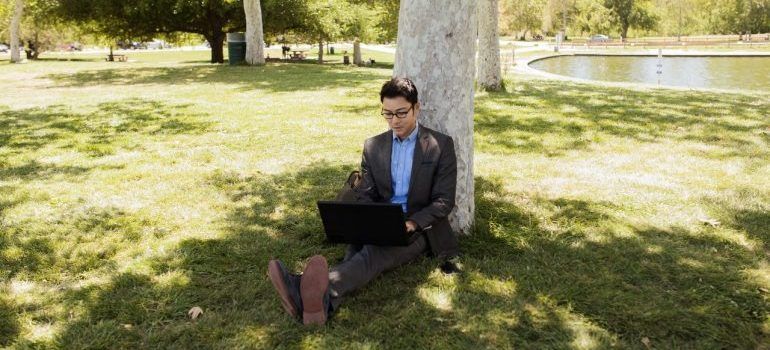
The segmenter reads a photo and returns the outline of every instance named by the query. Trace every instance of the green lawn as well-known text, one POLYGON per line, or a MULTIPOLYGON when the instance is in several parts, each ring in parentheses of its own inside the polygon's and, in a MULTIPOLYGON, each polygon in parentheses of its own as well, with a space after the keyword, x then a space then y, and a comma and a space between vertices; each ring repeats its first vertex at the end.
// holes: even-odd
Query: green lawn
POLYGON ((333 197, 347 175, 359 162, 363 140, 387 128, 379 113, 378 88, 390 74, 387 54, 372 53, 382 65, 373 68, 304 64, 273 64, 258 68, 207 64, 208 52, 132 54, 133 63, 103 63, 101 55, 81 61, 49 60, 18 65, 0 64, 0 262, 0 348, 311 348, 400 349, 423 348, 647 348, 713 348, 770 349, 770 93, 719 93, 663 90, 637 90, 512 77, 503 93, 477 93, 475 131, 476 226, 473 235, 462 237, 464 273, 448 276, 438 272, 436 260, 423 259, 380 278, 350 298, 326 328, 305 328, 285 315, 265 273, 268 259, 280 258, 297 271, 312 254, 325 254, 333 264, 343 256, 343 247, 325 244, 314 201, 333 197), (205 313, 191 321, 186 311, 198 305, 205 313))

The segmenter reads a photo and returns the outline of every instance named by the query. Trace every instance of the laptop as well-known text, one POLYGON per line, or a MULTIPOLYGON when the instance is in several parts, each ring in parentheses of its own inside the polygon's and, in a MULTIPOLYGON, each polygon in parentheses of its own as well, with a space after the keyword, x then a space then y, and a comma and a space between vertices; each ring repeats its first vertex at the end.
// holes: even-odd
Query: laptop
POLYGON ((362 244, 385 246, 407 246, 416 238, 418 234, 407 233, 405 225, 405 217, 400 204, 386 203, 368 203, 344 201, 318 201, 317 204, 328 242, 335 243, 362 244))

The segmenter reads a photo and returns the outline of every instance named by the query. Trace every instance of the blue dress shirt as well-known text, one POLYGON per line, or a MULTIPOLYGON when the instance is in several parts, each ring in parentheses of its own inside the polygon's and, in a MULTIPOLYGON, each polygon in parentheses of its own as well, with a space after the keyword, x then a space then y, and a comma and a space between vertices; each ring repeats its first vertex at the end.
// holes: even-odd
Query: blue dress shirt
POLYGON ((394 196, 390 199, 390 203, 397 203, 402 205, 402 210, 407 213, 407 200, 413 162, 413 157, 419 126, 415 124, 415 129, 407 138, 402 141, 393 133, 393 141, 391 159, 391 176, 394 196))

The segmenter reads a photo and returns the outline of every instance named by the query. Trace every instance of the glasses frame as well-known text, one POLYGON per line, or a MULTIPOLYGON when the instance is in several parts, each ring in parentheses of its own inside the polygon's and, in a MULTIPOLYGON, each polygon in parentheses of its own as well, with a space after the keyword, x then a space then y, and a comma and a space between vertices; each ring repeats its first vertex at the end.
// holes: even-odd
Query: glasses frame
POLYGON ((415 104, 411 104, 410 108, 404 112, 391 112, 385 113, 387 112, 381 112, 382 117, 389 120, 393 119, 394 115, 396 118, 403 119, 407 117, 410 111, 414 109, 415 104))

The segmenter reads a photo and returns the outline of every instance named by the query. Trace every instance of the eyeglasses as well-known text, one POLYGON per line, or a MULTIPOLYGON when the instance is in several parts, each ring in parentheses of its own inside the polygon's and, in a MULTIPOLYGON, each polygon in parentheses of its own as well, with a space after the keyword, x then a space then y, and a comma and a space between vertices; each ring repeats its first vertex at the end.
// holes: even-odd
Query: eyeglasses
POLYGON ((414 105, 412 105, 408 110, 401 112, 381 112, 382 116, 386 119, 392 119, 394 116, 400 119, 406 118, 409 113, 414 107, 414 105))

